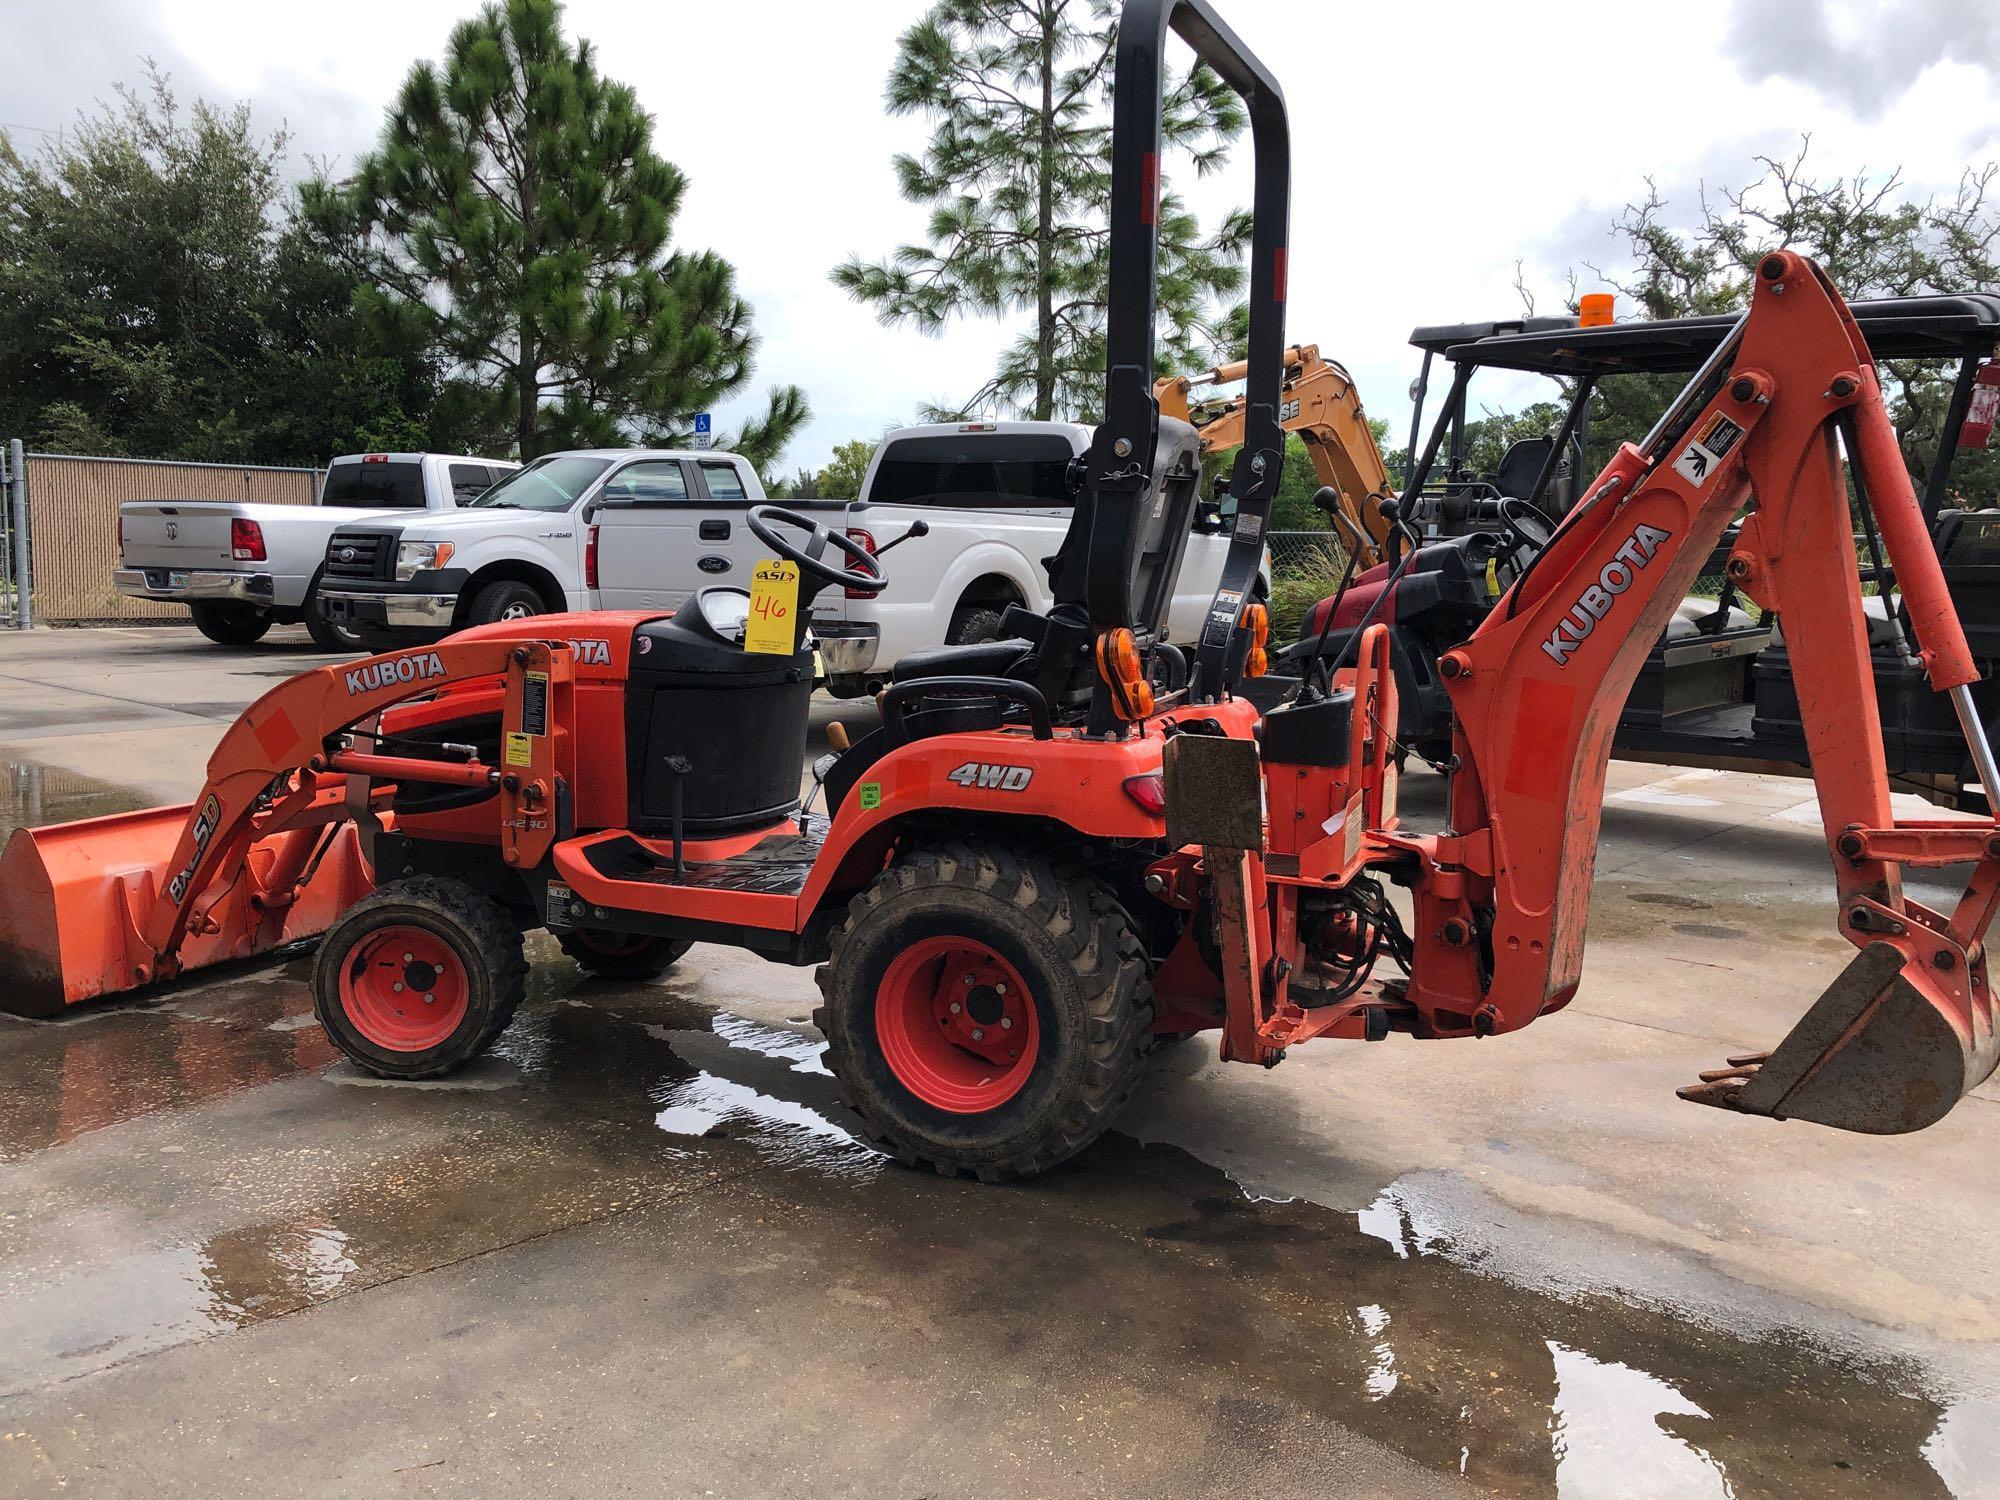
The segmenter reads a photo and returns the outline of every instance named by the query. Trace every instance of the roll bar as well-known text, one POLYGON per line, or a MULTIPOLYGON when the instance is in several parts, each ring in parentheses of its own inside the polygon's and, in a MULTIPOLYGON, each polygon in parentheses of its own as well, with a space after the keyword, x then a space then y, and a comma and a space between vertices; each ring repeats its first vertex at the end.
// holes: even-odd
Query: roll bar
POLYGON ((1151 485, 1160 411, 1153 394, 1162 108, 1167 33, 1170 29, 1242 97, 1249 118, 1255 166, 1244 440, 1230 484, 1239 512, 1215 601, 1201 637, 1192 681, 1197 698, 1214 698, 1234 680, 1243 655, 1236 622, 1261 564, 1266 516, 1277 492, 1283 456, 1283 434, 1277 408, 1282 376, 1289 197, 1289 128, 1283 94, 1275 78, 1203 0, 1125 0, 1118 31, 1113 117, 1105 412, 1087 458, 1086 484, 1096 495, 1143 492, 1151 485))

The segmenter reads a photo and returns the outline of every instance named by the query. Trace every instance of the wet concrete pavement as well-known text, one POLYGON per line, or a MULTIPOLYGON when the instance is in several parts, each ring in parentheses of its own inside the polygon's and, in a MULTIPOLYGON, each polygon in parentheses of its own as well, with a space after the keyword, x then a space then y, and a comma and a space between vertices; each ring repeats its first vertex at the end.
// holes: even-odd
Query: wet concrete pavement
MULTIPOLYGON (((1566 1014, 1486 1044, 1317 1044, 1270 1073, 1218 1064, 1199 1040, 1162 1051, 1122 1127, 1073 1164, 1030 1185, 993 1189, 904 1171, 864 1145, 819 1064, 810 974, 703 946, 657 985, 592 982, 537 940, 534 996, 492 1060, 446 1084, 383 1087, 337 1063, 309 1017, 303 963, 191 985, 162 998, 36 1025, 0 1022, 0 1493, 658 1493, 703 1495, 1498 1494, 1583 1496, 1992 1495, 2000 1452, 2000 1299, 1985 1276, 1999 1196, 1982 1168, 2000 1120, 1985 1089, 1929 1133, 1880 1141, 1676 1103, 1671 1088, 1734 1047, 1772 1042, 1840 963, 1805 783, 1615 766, 1583 994, 1566 1014)), ((30 743, 4 751, 12 814, 61 818, 128 805, 135 793, 33 765, 30 743)), ((1436 809, 1436 782, 1410 778, 1411 822, 1436 809)))

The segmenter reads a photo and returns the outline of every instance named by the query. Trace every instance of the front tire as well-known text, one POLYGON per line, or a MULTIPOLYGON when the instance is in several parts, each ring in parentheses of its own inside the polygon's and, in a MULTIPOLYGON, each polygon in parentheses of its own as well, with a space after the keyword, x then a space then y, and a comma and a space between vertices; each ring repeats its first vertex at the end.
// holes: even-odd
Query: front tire
POLYGON ((527 972, 520 929, 507 911, 492 899, 457 881, 419 877, 389 883, 349 909, 322 940, 312 977, 316 1016, 333 1044, 358 1067, 379 1077, 403 1080, 429 1078, 451 1072, 487 1049, 506 1027, 524 995, 527 972))
POLYGON ((586 973, 596 977, 623 980, 649 980, 661 976, 693 946, 690 940, 638 934, 620 934, 580 930, 558 933, 558 943, 564 953, 576 961, 586 973))
POLYGON ((313 642, 323 651, 333 652, 362 650, 362 638, 352 629, 335 623, 324 614, 320 598, 320 578, 316 575, 309 586, 302 612, 303 621, 313 642))
POLYGON ((1127 915, 1104 884, 1002 844, 952 843, 903 853, 854 900, 818 978, 826 1004, 814 1013, 844 1102, 859 1113, 869 1134, 907 1163, 997 1181, 1037 1174, 1082 1151, 1108 1127, 1140 1080, 1154 1008, 1144 950, 1127 915))
POLYGON ((550 613, 547 603, 533 586, 519 581, 503 579, 483 586, 474 596, 469 606, 465 623, 469 625, 484 625, 506 620, 523 619, 550 613))
POLYGON ((193 622, 202 635, 212 642, 223 646, 248 646, 261 640, 275 623, 271 614, 248 605, 225 603, 198 603, 190 606, 193 622))

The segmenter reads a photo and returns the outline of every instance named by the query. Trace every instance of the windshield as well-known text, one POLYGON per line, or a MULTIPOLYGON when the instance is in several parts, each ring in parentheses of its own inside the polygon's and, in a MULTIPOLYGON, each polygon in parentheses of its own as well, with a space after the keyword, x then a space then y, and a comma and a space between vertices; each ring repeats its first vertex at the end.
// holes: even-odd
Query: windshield
POLYGON ((508 476, 469 503, 468 508, 512 508, 552 512, 566 510, 610 465, 610 460, 577 456, 549 455, 508 476))

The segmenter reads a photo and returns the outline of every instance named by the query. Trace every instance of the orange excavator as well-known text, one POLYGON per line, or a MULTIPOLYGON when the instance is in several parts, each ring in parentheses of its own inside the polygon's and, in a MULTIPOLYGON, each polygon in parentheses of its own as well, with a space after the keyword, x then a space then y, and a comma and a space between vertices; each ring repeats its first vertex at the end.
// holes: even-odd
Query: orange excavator
POLYGON ((1260 715, 1240 690, 1263 669, 1269 618, 1250 596, 1284 456, 1279 412, 1289 141, 1278 85, 1202 0, 1127 0, 1116 42, 1106 399, 1044 615, 1011 609, 999 640, 922 651, 898 663, 875 730, 818 766, 813 799, 798 799, 812 682, 810 595, 826 587, 879 591, 891 564, 808 515, 754 506, 745 521, 774 557, 755 590, 707 588, 669 616, 614 612, 503 622, 440 643, 307 672, 264 695, 225 736, 191 807, 16 836, 0 879, 0 1002, 48 1008, 272 946, 330 920, 313 971, 316 1014, 357 1067, 403 1079, 449 1072, 494 1043, 526 992, 522 931, 546 927, 593 973, 655 975, 700 940, 818 969, 828 1066, 869 1132, 903 1160, 995 1180, 1040 1172, 1096 1139, 1138 1085, 1153 1037, 1214 1029, 1222 1059, 1268 1065, 1315 1038, 1499 1038, 1564 1008, 1577 994, 1608 760, 1619 707, 1666 620, 1734 516, 1730 578, 1785 621, 1835 887, 1835 929, 1859 951, 1772 1052, 1735 1056, 1681 1092, 1704 1105, 1879 1134, 1927 1127, 1991 1074, 2000 1055, 1986 932, 2000 899, 2000 819, 1900 820, 1891 806, 1848 512, 1850 476, 1887 543, 1931 688, 1951 701, 1989 794, 2000 775, 1967 689, 1977 675, 1899 452, 1870 350, 1847 306, 1815 265, 1786 251, 1758 263, 1750 306, 1644 441, 1622 446, 1473 633, 1439 658, 1454 710, 1445 825, 1418 832, 1397 811, 1396 684, 1384 627, 1363 623, 1352 660, 1319 660, 1290 700, 1260 715), (1257 166, 1244 441, 1230 481, 1240 514, 1201 638, 1185 655, 1161 631, 1195 504, 1200 438, 1152 395, 1159 109, 1170 25, 1246 100, 1257 166), (1905 871, 1965 871, 1956 904, 1936 911, 1912 897, 1905 871))
MULTIPOLYGON (((1297 345, 1283 351, 1277 416, 1282 429, 1300 436, 1322 487, 1332 490, 1343 530, 1362 570, 1387 561, 1392 526, 1379 507, 1396 495, 1353 378, 1342 364, 1322 358, 1317 345, 1297 345)), ((1243 444, 1247 426, 1247 395, 1196 400, 1195 388, 1235 384, 1247 378, 1248 360, 1220 365, 1200 374, 1166 377, 1155 383, 1154 392, 1161 414, 1194 424, 1204 453, 1225 451, 1243 444)))

